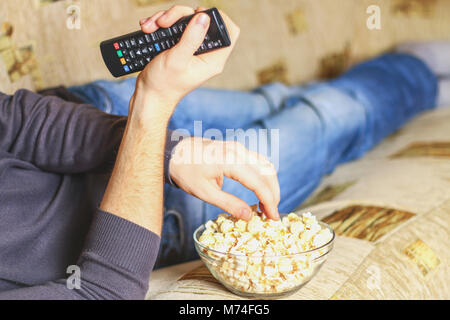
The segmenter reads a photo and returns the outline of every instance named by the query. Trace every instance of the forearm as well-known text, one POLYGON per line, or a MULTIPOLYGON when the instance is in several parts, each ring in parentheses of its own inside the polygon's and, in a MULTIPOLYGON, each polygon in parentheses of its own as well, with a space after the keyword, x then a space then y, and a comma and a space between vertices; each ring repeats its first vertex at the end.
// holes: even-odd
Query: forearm
MULTIPOLYGON (((58 299, 94 300, 113 299, 143 299, 148 289, 148 279, 157 257, 160 241, 160 237, 144 228, 114 215, 98 210, 94 215, 90 230, 86 238, 84 247, 76 264, 80 269, 79 288, 69 289, 66 279, 60 279, 34 286, 27 286, 17 289, 0 292, 0 300, 58 299)), ((72 280, 68 279, 70 283, 74 284, 73 273, 72 280)))
POLYGON ((138 87, 130 102, 130 112, 128 121, 116 161, 115 166, 103 199, 100 206, 101 209, 133 222, 160 235, 162 222, 163 192, 164 148, 168 121, 171 113, 163 111, 173 109, 169 103, 158 99, 158 96, 147 91, 141 91, 138 87))

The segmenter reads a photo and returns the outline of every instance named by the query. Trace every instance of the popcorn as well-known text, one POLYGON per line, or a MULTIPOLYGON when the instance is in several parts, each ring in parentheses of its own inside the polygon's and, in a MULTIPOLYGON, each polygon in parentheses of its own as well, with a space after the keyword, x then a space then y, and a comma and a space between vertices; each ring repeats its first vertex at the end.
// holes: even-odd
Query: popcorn
POLYGON ((247 227, 248 231, 253 234, 260 232, 261 232, 264 230, 263 223, 261 220, 262 219, 258 216, 256 215, 252 217, 252 219, 248 222, 247 227))
MULTIPOLYGON (((305 227, 304 226, 303 222, 299 221, 294 221, 294 222, 290 224, 289 228, 291 233, 296 234, 298 234, 303 231, 305 227)), ((320 229, 320 226, 319 227, 320 229)))
POLYGON ((215 238, 209 234, 202 234, 202 235, 199 239, 200 243, 201 243, 207 247, 208 247, 212 246, 215 242, 215 238))
POLYGON ((244 220, 239 220, 235 222, 234 226, 234 230, 238 231, 239 232, 245 232, 247 229, 247 222, 244 220))
POLYGON ((205 228, 208 230, 213 231, 217 231, 218 229, 218 225, 212 221, 211 220, 209 221, 205 224, 205 228))
POLYGON ((234 223, 232 221, 228 220, 224 220, 220 225, 220 232, 223 233, 227 233, 233 230, 234 226, 234 223))
POLYGON ((199 239, 200 243, 209 248, 224 253, 220 255, 204 249, 205 253, 216 259, 214 269, 219 277, 230 286, 243 292, 252 293, 281 293, 293 289, 308 280, 313 275, 315 268, 314 258, 322 255, 326 252, 326 248, 316 251, 299 254, 322 246, 331 241, 333 235, 330 230, 321 226, 314 215, 308 212, 301 215, 290 213, 278 221, 269 219, 260 213, 256 212, 248 222, 238 219, 226 214, 220 214, 215 221, 208 221, 205 225, 205 230, 199 239))
POLYGON ((327 229, 323 229, 316 234, 313 239, 313 245, 316 247, 320 247, 324 245, 331 240, 332 236, 331 232, 327 229))

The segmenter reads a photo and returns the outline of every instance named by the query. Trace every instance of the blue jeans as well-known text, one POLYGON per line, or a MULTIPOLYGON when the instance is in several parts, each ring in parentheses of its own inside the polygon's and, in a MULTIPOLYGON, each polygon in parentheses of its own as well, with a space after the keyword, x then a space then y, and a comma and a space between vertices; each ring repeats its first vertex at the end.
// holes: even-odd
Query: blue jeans
MULTIPOLYGON (((420 59, 404 54, 387 54, 356 66, 334 80, 302 86, 287 86, 277 82, 249 92, 200 88, 190 93, 181 101, 174 114, 169 125, 171 129, 184 128, 193 133, 193 122, 201 119, 203 130, 215 128, 225 132, 226 128, 261 129, 279 129, 279 166, 278 175, 281 191, 280 212, 288 212, 299 206, 317 186, 324 175, 332 172, 338 164, 356 159, 421 111, 435 107, 437 92, 437 78, 420 59)), ((165 219, 162 244, 158 266, 192 260, 197 256, 194 250, 192 235, 196 227, 220 213, 220 209, 191 196, 172 186, 165 185, 165 219)), ((116 82, 100 81, 70 89, 86 101, 109 113, 126 115, 128 111, 128 102, 134 90, 135 77, 116 82)), ((250 204, 257 203, 257 199, 253 193, 236 182, 226 178, 222 189, 239 197, 250 204)))

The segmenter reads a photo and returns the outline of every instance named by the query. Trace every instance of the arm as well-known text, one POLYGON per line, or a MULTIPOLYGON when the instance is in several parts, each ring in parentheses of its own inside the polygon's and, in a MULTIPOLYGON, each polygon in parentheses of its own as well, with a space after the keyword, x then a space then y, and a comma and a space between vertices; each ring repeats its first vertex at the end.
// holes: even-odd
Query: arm
MULTIPOLYGON (((238 181, 245 186, 254 191, 260 201, 260 208, 269 218, 279 219, 278 204, 280 200, 280 187, 274 167, 264 156, 256 154, 248 150, 238 143, 216 141, 212 142, 206 139, 189 138, 182 141, 174 148, 174 159, 169 162, 171 180, 186 192, 214 205, 237 217, 246 220, 250 219, 252 210, 249 205, 242 200, 221 190, 223 182, 225 176, 238 181), (199 158, 204 160, 211 152, 220 156, 198 164, 199 152, 204 152, 199 158), (238 160, 233 163, 220 161, 229 157, 238 160)), ((220 73, 227 59, 237 40, 240 30, 227 15, 221 12, 228 29, 233 45, 229 48, 220 50, 204 55, 195 60, 193 71, 197 77, 215 70, 220 73)), ((152 17, 141 22, 142 29, 146 32, 154 32, 158 26, 167 28, 180 18, 180 13, 187 15, 194 13, 191 8, 176 6, 167 12, 160 11, 152 17)), ((184 60, 178 59, 174 53, 174 68, 182 67, 184 60)), ((153 86, 157 88, 160 83, 153 82, 153 86)), ((201 11, 205 8, 198 8, 197 11, 201 11)), ((153 77, 148 80, 159 80, 153 77)), ((163 87, 166 83, 162 81, 163 87)), ((184 83, 189 83, 187 79, 184 83)))
POLYGON ((70 103, 53 96, 44 96, 25 90, 19 90, 12 96, 0 95, 0 149, 10 153, 23 160, 31 163, 44 170, 59 173, 78 173, 96 169, 105 164, 113 164, 115 156, 123 134, 127 118, 106 114, 90 105, 70 103))
POLYGON ((80 268, 81 290, 71 290, 66 287, 66 279, 61 279, 41 285, 4 292, 0 294, 1 299, 143 299, 148 287, 148 280, 156 259, 159 248, 162 220, 163 178, 163 162, 167 123, 170 115, 167 111, 174 107, 154 98, 156 96, 139 85, 130 103, 130 113, 113 171, 100 206, 94 217, 84 248, 76 264, 80 268))
POLYGON ((135 92, 130 102, 128 119, 114 168, 98 212, 95 216, 85 247, 78 262, 81 272, 81 290, 68 290, 64 278, 38 286, 9 291, 0 294, 0 299, 94 299, 117 298, 143 298, 147 288, 148 277, 155 260, 161 232, 163 192, 163 163, 167 124, 177 103, 187 93, 219 72, 228 58, 231 48, 219 55, 211 53, 213 67, 201 59, 193 55, 203 40, 209 25, 209 16, 200 13, 189 24, 181 40, 174 48, 161 54, 148 65, 138 78, 135 92))
MULTIPOLYGON (((25 161, 32 163, 42 170, 58 173, 81 173, 96 170, 94 171, 111 172, 127 122, 126 117, 107 114, 90 105, 68 102, 54 96, 42 96, 27 90, 19 90, 12 96, 0 94, 0 149, 8 152, 25 161)), ((166 146, 164 164, 166 173, 168 173, 168 165, 172 151, 176 144, 169 140, 166 146)), ((166 174, 165 181, 170 182, 170 177, 166 174)), ((166 137, 170 137, 171 133, 169 129, 166 137)))

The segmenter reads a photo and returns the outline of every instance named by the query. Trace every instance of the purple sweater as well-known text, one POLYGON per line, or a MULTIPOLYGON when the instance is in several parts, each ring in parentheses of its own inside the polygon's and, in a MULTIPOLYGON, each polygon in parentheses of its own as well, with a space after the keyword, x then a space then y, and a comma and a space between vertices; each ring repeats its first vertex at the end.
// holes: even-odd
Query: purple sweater
MULTIPOLYGON (((159 236, 133 223, 112 214, 101 211, 97 207, 102 197, 122 136, 127 118, 105 114, 92 106, 68 102, 56 97, 47 97, 25 90, 19 90, 12 97, 0 93, 0 299, 143 299, 148 288, 148 280, 156 259, 160 242, 159 236), (71 290, 66 287, 67 267, 76 264, 81 270, 81 288, 71 290)), ((166 163, 173 147, 169 144, 166 149, 166 163)))

